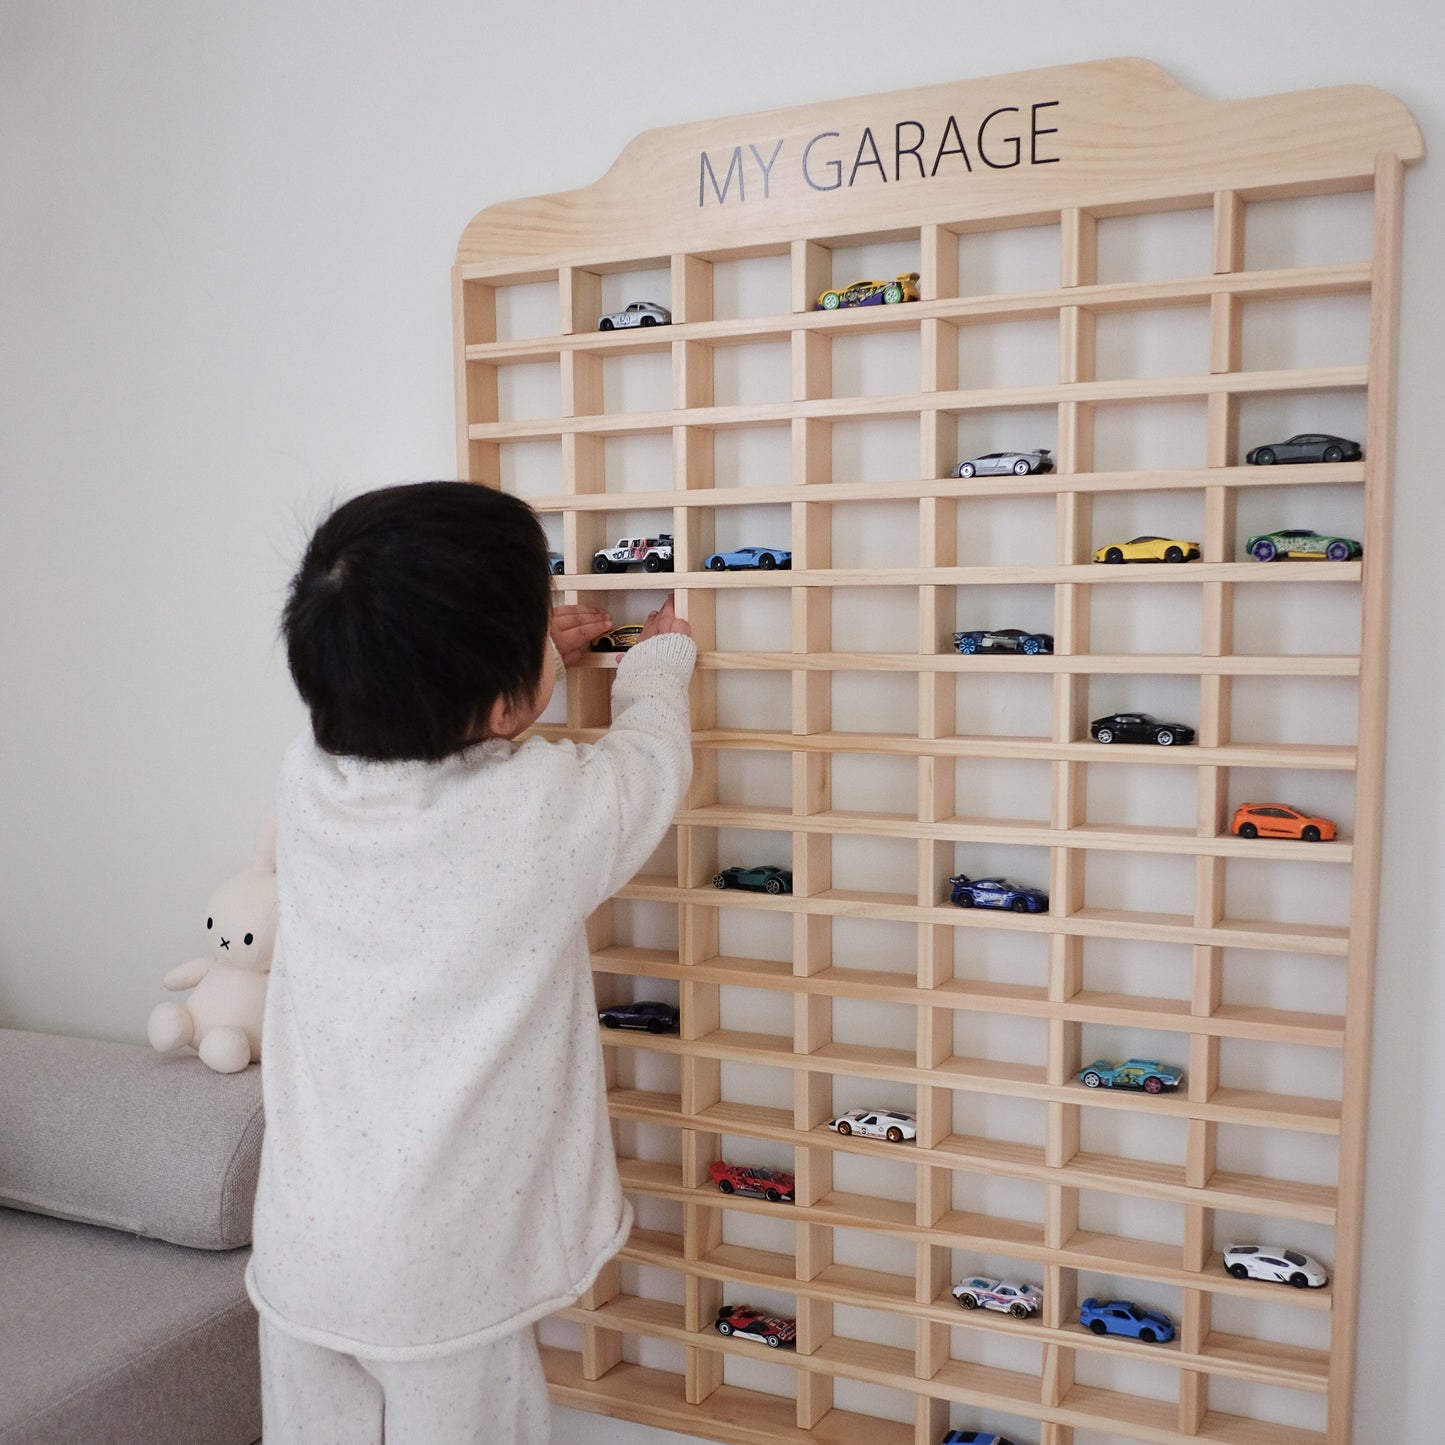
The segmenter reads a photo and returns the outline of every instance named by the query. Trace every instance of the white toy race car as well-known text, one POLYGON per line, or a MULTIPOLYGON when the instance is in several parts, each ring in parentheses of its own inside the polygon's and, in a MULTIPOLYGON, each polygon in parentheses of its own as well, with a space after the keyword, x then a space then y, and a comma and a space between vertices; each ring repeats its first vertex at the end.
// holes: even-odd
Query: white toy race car
POLYGON ((845 1136, 856 1134, 865 1137, 883 1138, 895 1143, 916 1138, 917 1130, 916 1120, 912 1115, 892 1111, 855 1109, 847 1112, 829 1121, 828 1127, 845 1136))
POLYGON ((952 1287, 952 1294, 963 1308, 971 1310, 982 1308, 1008 1313, 1017 1318, 1027 1318, 1039 1310, 1042 1304, 1042 1291, 1036 1286, 975 1276, 952 1287))
POLYGON ((603 331, 636 327, 647 327, 672 324, 671 312, 666 308, 657 304, 643 301, 631 303, 621 311, 604 315, 599 319, 598 328, 603 331))

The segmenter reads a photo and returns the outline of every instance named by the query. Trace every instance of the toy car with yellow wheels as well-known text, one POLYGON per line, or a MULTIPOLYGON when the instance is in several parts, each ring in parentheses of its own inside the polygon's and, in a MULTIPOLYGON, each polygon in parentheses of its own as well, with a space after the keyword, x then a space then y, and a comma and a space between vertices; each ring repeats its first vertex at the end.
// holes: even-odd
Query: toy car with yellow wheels
POLYGON ((820 293, 814 304, 814 310, 833 310, 844 308, 901 303, 921 299, 918 289, 919 273, 901 273, 892 281, 871 279, 856 281, 843 288, 830 288, 820 293))

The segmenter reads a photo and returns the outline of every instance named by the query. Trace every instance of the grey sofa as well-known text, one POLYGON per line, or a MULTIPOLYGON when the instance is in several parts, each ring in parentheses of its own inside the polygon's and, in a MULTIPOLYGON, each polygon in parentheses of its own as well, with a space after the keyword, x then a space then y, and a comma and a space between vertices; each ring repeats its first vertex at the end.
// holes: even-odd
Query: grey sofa
POLYGON ((0 1029, 0 1445, 251 1445, 262 1435, 257 1320, 243 1284, 263 1126, 259 1067, 231 1076, 215 1075, 192 1054, 160 1057, 147 1048, 0 1029))

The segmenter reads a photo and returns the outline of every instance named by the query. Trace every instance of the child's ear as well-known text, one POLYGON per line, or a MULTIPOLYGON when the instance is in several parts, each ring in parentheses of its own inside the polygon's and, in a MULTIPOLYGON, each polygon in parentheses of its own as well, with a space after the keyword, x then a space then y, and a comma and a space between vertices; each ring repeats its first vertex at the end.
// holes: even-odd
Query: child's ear
POLYGON ((493 703, 486 717, 482 736, 492 738, 509 738, 524 725, 524 719, 520 711, 511 700, 499 696, 493 703))

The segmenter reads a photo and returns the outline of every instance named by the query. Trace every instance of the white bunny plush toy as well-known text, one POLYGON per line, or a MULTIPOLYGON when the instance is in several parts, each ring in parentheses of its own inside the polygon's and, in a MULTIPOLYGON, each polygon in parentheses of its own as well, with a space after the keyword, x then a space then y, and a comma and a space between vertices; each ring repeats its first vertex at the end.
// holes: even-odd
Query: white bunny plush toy
POLYGON ((261 1057, 261 1029, 269 972, 273 957, 277 916, 274 814, 263 818, 252 863, 216 888, 208 901, 205 921, 207 953, 171 969, 162 982, 168 990, 195 989, 184 1003, 167 1002, 156 1005, 148 1019, 148 1039, 158 1053, 193 1045, 209 1068, 221 1073, 235 1073, 261 1057))

